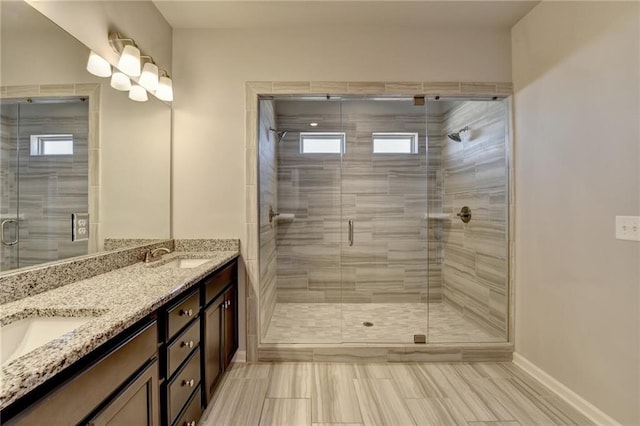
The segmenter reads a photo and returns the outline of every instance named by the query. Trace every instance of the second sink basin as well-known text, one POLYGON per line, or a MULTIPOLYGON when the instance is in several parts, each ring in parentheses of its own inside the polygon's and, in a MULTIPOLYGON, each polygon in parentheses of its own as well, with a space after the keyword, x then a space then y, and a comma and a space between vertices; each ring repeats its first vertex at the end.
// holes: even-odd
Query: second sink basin
POLYGON ((21 356, 26 354, 75 329, 95 318, 94 316, 74 317, 65 317, 61 316, 45 317, 35 316, 12 322, 0 328, 1 353, 0 360, 1 365, 6 364, 21 356))
POLYGON ((201 265, 211 260, 206 258, 202 259, 184 258, 180 258, 169 261, 159 267, 166 268, 193 268, 201 265))

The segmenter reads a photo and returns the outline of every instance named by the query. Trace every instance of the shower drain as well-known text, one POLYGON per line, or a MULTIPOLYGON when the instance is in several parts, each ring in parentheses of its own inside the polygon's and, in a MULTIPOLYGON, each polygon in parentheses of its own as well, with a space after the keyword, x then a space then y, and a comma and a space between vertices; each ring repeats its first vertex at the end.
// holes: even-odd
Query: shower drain
POLYGON ((371 322, 366 321, 366 322, 361 323, 364 325, 362 326, 368 327, 372 327, 374 324, 371 322))

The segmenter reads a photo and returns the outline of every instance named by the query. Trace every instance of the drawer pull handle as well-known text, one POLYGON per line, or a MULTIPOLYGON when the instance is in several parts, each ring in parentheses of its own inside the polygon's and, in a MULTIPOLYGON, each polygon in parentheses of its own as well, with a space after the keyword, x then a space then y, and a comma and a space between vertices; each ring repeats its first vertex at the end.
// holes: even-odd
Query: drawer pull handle
POLYGON ((192 341, 182 341, 181 343, 181 347, 192 348, 193 348, 194 344, 194 342, 192 341))
POLYGON ((195 384, 195 380, 193 379, 189 379, 191 380, 183 380, 182 385, 182 386, 186 386, 193 387, 195 384))
POLYGON ((191 317, 193 314, 193 310, 191 309, 186 310, 182 309, 179 314, 180 316, 184 316, 191 317))
POLYGON ((195 421, 191 421, 190 422, 186 422, 185 421, 184 426, 196 426, 196 422, 195 421))

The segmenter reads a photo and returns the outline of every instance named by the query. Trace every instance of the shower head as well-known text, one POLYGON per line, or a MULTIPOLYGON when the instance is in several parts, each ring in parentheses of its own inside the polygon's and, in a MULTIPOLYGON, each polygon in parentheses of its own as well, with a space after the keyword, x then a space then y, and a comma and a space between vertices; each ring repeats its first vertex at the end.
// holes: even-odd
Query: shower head
POLYGON ((276 138, 276 143, 280 143, 287 133, 287 131, 279 131, 276 129, 270 127, 269 130, 275 134, 276 138))
POLYGON ((448 138, 456 142, 460 142, 464 139, 465 141, 468 140, 470 129, 467 125, 465 127, 461 129, 457 132, 454 132, 447 134, 448 138))

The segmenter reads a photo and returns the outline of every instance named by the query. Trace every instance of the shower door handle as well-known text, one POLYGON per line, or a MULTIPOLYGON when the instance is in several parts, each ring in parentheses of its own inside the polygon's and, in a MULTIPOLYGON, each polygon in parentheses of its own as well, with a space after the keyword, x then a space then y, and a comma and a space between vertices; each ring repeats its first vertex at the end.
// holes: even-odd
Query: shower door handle
POLYGON ((18 223, 17 219, 6 219, 1 222, 0 229, 0 240, 3 245, 8 246, 12 246, 18 243, 18 231, 17 229, 18 223), (14 223, 16 226, 15 240, 11 241, 6 241, 5 238, 5 228, 8 223, 14 223))
POLYGON ((348 223, 348 232, 349 246, 353 246, 354 240, 354 225, 353 220, 349 220, 348 223))

